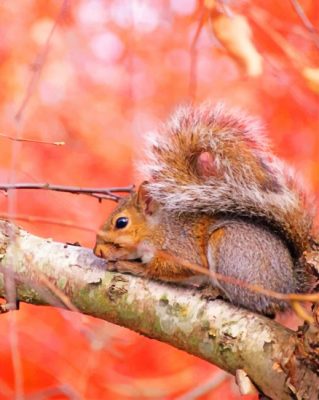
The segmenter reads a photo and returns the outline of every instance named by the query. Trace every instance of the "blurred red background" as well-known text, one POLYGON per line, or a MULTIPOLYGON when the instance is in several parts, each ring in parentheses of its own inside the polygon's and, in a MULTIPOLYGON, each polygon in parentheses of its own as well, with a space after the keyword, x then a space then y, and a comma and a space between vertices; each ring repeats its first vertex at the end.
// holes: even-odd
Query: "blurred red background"
MULTIPOLYGON (((2 1, 0 7, 0 108, 1 135, 49 142, 64 141, 64 146, 16 141, 0 136, 1 149, 0 182, 48 182, 57 184, 102 187, 128 185, 136 180, 132 165, 143 147, 142 134, 153 129, 180 103, 210 99, 240 107, 264 120, 277 153, 304 175, 306 182, 316 194, 319 187, 319 133, 319 34, 312 28, 319 23, 319 10, 316 0, 299 1, 305 14, 296 11, 293 0, 273 1, 119 0, 79 0, 75 2, 51 0, 2 1)), ((166 345, 142 337, 128 330, 91 318, 65 311, 22 304, 19 312, 0 316, 0 399, 26 398, 61 399, 73 398, 94 399, 174 399, 212 378, 219 371, 216 367, 166 345)), ((65 242, 80 242, 83 246, 92 247, 97 229, 114 205, 108 202, 99 203, 90 197, 41 191, 20 191, 0 198, 0 214, 46 218, 92 229, 88 231, 53 224, 23 220, 18 223, 33 233, 65 242)), ((200 399, 240 398, 233 380, 224 377, 221 384, 203 394, 200 399)))

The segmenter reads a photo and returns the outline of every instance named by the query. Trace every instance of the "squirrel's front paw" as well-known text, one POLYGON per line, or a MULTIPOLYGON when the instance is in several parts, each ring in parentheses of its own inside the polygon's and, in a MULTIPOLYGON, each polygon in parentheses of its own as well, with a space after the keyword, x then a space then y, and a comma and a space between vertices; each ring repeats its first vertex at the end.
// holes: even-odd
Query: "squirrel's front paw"
POLYGON ((214 300, 218 298, 223 298, 223 295, 220 289, 216 287, 210 286, 212 285, 208 285, 199 289, 200 291, 201 298, 208 300, 214 300))
POLYGON ((112 261, 108 261, 106 265, 107 266, 107 270, 113 272, 114 272, 118 271, 117 267, 116 262, 112 261))
POLYGON ((107 269, 110 271, 115 271, 121 273, 129 273, 133 275, 140 276, 145 276, 146 274, 146 268, 145 264, 139 263, 141 262, 120 260, 120 261, 113 262, 109 262, 107 265, 107 269))

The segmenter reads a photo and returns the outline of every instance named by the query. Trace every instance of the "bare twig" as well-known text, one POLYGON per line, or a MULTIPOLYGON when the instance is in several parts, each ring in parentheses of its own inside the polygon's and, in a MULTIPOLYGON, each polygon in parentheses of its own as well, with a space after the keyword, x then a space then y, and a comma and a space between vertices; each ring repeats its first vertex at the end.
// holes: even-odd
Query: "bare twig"
POLYGON ((235 378, 241 395, 257 394, 258 393, 257 389, 251 380, 248 376, 244 369, 238 369, 236 372, 235 378))
MULTIPOLYGON (((19 136, 19 125, 24 111, 33 93, 38 80, 46 58, 49 51, 50 43, 55 29, 63 15, 69 0, 63 0, 62 5, 51 30, 47 38, 44 48, 37 56, 26 91, 19 108, 14 117, 15 123, 17 128, 16 137, 17 139, 19 136)), ((24 398, 23 377, 22 364, 19 351, 20 352, 19 340, 14 313, 10 318, 10 329, 9 336, 11 351, 11 358, 13 366, 15 393, 15 398, 20 399, 24 398)), ((11 304, 16 298, 16 289, 14 280, 10 269, 8 269, 4 275, 7 283, 6 288, 6 296, 11 304)), ((10 180, 14 182, 15 170, 18 159, 18 142, 14 141, 11 163, 11 175, 10 180)), ((9 208, 9 212, 13 210, 15 197, 10 195, 9 208)), ((11 241, 14 241, 14 238, 10 232, 11 241)))
POLYGON ((36 190, 48 190, 53 191, 70 193, 77 194, 83 194, 91 196, 97 198, 100 200, 106 199, 105 200, 119 201, 122 197, 114 193, 130 193, 134 188, 134 186, 121 187, 101 188, 84 188, 73 186, 57 185, 46 183, 11 183, 9 184, 0 184, 0 190, 7 192, 11 190, 27 189, 36 190))
MULTIPOLYGON (((252 284, 236 278, 232 276, 227 276, 208 269, 198 264, 189 261, 166 250, 160 249, 154 250, 152 247, 152 251, 155 252, 155 256, 168 261, 169 263, 173 263, 191 271, 197 272, 219 282, 222 282, 241 287, 246 289, 253 293, 261 294, 274 299, 290 302, 292 308, 297 315, 311 323, 314 323, 314 318, 298 305, 297 302, 308 302, 319 303, 319 293, 281 293, 270 289, 266 289, 258 284, 252 284)), ((103 229, 97 232, 100 237, 103 238, 103 229)), ((129 249, 136 250, 136 245, 131 245, 129 249)), ((129 248, 127 244, 125 248, 129 248)), ((129 271, 123 270, 127 272, 129 271)))
POLYGON ((190 65, 189 80, 189 84, 188 93, 191 100, 194 101, 196 97, 197 85, 197 73, 196 69, 197 65, 197 46, 198 40, 202 31, 207 13, 206 12, 206 8, 202 7, 201 13, 199 19, 195 33, 190 46, 190 65))
POLYGON ((213 376, 209 379, 202 383, 198 386, 183 394, 175 399, 176 400, 193 400, 197 399, 202 396, 211 392, 231 377, 229 374, 224 371, 217 371, 219 372, 213 374, 213 376))
POLYGON ((58 146, 62 146, 65 145, 65 142, 61 141, 57 141, 53 142, 46 141, 35 139, 20 138, 6 135, 4 134, 0 134, 0 137, 13 141, 24 142, 42 144, 46 144, 58 146))
POLYGON ((290 2, 295 11, 303 24, 308 31, 312 33, 318 33, 318 31, 313 25, 305 13, 298 0, 290 0, 290 2))
POLYGON ((17 214, 13 215, 8 213, 0 213, 0 218, 6 220, 33 222, 46 224, 55 225, 81 230, 96 233, 96 229, 88 227, 82 225, 78 225, 71 221, 56 219, 38 216, 30 215, 17 214))
MULTIPOLYGON (((301 53, 293 44, 289 42, 286 37, 273 27, 271 23, 271 19, 267 15, 265 11, 260 8, 256 7, 251 7, 249 10, 249 17, 251 21, 255 24, 262 30, 263 30, 272 41, 281 51, 286 57, 289 62, 289 66, 294 68, 298 72, 303 71, 305 67, 309 66, 311 63, 309 58, 306 53, 301 54, 301 53)), ((269 57, 268 60, 269 63, 269 57)))
MULTIPOLYGON (((186 269, 205 275, 218 281, 245 288, 253 293, 257 293, 279 300, 294 302, 296 301, 307 302, 319 302, 319 292, 311 293, 281 293, 270 289, 266 289, 258 284, 252 284, 229 275, 225 275, 208 269, 199 264, 191 262, 184 258, 176 255, 167 250, 161 249, 156 249, 152 248, 155 257, 158 257, 170 263, 181 266, 186 269)), ((126 244, 126 249, 137 250, 138 245, 130 245, 126 244)), ((103 229, 96 232, 103 240, 103 229)), ((120 269, 119 272, 123 272, 120 269)))
POLYGON ((49 34, 44 45, 43 49, 39 52, 33 65, 33 70, 26 90, 25 95, 17 112, 14 117, 15 121, 18 122, 21 120, 24 111, 32 95, 38 80, 46 59, 49 52, 50 46, 51 41, 54 33, 58 25, 63 17, 68 4, 68 0, 63 0, 61 7, 49 34))
MULTIPOLYGON (((319 293, 281 293, 268 289, 266 289, 258 285, 254 284, 250 284, 244 281, 235 278, 231 276, 227 276, 213 271, 209 271, 205 268, 197 264, 188 261, 169 252, 165 250, 157 250, 156 254, 163 258, 165 258, 170 261, 172 261, 176 264, 182 266, 191 270, 211 277, 215 280, 222 282, 228 283, 233 285, 243 287, 252 292, 262 294, 266 296, 280 300, 288 301, 293 302, 299 301, 304 302, 319 302, 319 293)), ((307 311, 303 310, 304 314, 307 311)))
POLYGON ((318 31, 313 25, 305 13, 298 0, 290 0, 290 2, 295 11, 305 28, 311 33, 312 37, 313 40, 317 48, 319 48, 319 33, 318 31))
POLYGON ((25 397, 26 400, 44 400, 61 395, 65 395, 67 399, 72 400, 80 400, 81 398, 79 394, 68 384, 62 384, 55 386, 51 387, 41 390, 39 390, 25 397))
POLYGON ((67 296, 54 284, 42 273, 40 271, 39 276, 39 280, 40 284, 42 284, 50 290, 64 305, 67 309, 73 311, 78 312, 79 310, 73 305, 68 296, 67 296))

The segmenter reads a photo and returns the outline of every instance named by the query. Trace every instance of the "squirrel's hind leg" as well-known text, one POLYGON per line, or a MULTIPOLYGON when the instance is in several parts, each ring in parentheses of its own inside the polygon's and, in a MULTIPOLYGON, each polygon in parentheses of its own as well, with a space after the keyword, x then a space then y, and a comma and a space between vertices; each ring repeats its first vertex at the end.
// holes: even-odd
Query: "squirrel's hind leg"
MULTIPOLYGON (((268 229, 253 223, 249 223, 238 220, 228 220, 223 224, 218 223, 218 228, 211 234, 207 251, 207 255, 209 266, 212 271, 252 285, 256 285, 265 289, 281 293, 296 292, 296 281, 293 261, 288 249, 279 237, 268 229)), ((273 317, 275 312, 288 308, 288 303, 259 293, 258 290, 252 290, 242 286, 215 280, 215 285, 221 288, 231 302, 235 304, 273 317)))

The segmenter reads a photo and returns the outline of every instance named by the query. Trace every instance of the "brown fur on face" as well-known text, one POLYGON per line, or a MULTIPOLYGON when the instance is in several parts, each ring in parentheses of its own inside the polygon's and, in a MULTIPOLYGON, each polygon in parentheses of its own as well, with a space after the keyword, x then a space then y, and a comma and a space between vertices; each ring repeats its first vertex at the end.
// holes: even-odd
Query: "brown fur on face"
POLYGON ((144 226, 146 226, 145 215, 141 213, 137 205, 137 193, 132 193, 131 195, 121 201, 116 209, 111 214, 99 231, 97 235, 94 253, 98 256, 111 260, 118 260, 122 259, 126 260, 139 258, 138 251, 138 244, 142 241, 146 234, 144 226), (128 224, 124 229, 119 229, 115 226, 118 219, 123 217, 128 218, 128 224))

